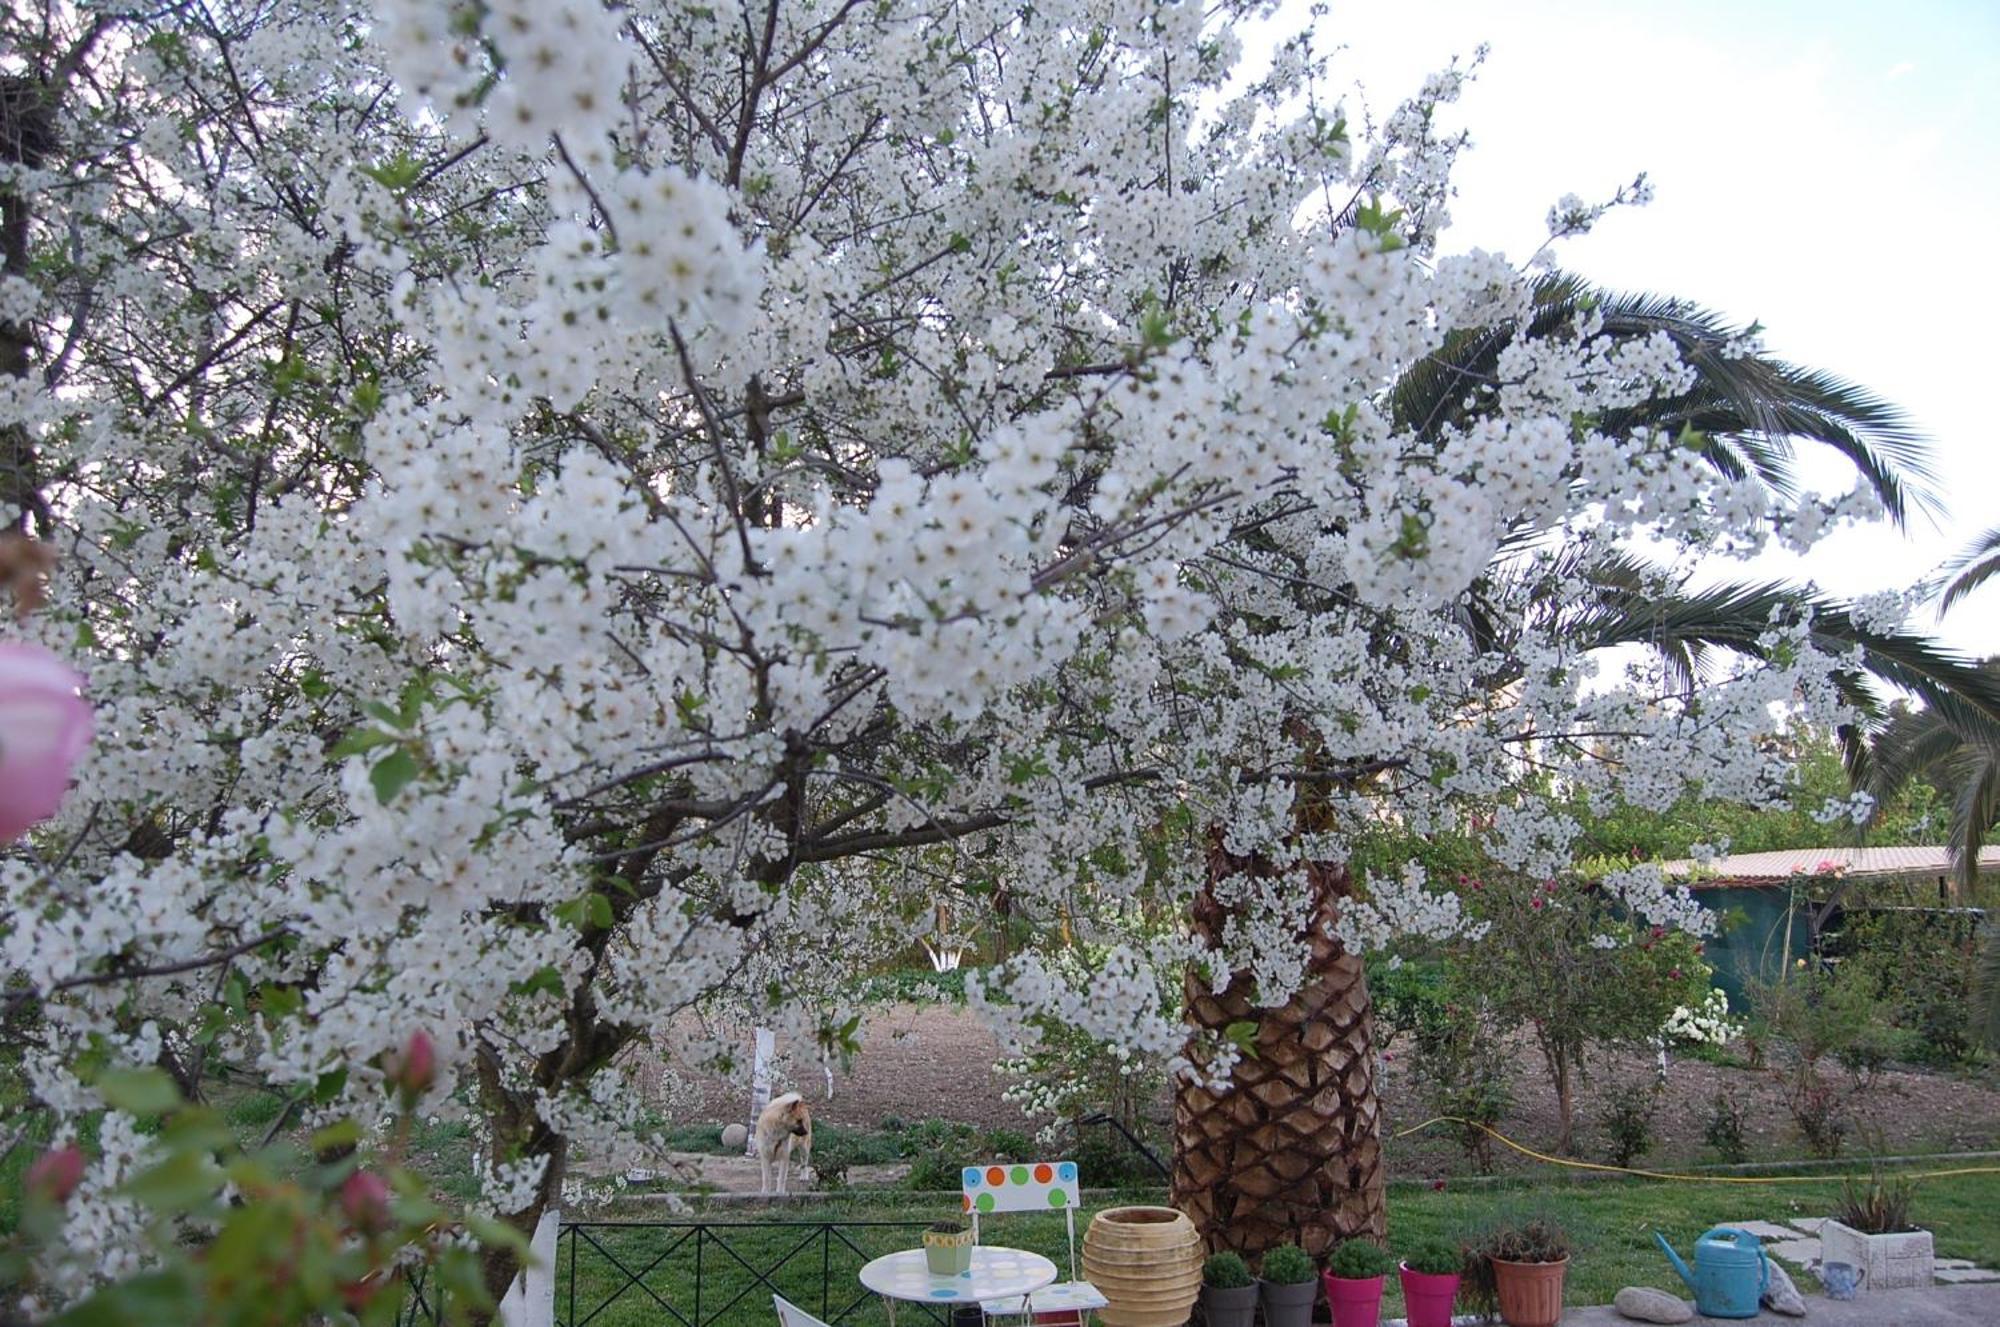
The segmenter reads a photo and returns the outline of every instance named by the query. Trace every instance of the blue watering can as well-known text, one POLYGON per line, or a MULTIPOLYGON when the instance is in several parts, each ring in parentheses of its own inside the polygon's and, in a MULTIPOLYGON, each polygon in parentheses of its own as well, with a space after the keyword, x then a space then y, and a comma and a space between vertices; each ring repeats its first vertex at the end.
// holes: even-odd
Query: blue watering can
POLYGON ((1684 1282, 1694 1292, 1697 1310, 1706 1316, 1722 1318, 1754 1318, 1760 1311, 1760 1299, 1769 1282, 1768 1260, 1756 1235, 1731 1227, 1716 1227, 1703 1234, 1696 1243, 1692 1271, 1657 1230, 1654 1235, 1684 1282))

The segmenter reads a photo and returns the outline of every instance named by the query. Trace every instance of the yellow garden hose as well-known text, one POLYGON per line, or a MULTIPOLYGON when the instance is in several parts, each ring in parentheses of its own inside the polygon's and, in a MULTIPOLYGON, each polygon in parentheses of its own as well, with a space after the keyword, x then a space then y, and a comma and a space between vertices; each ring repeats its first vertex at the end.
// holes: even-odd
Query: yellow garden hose
MULTIPOLYGON (((1458 1117, 1435 1116, 1396 1132, 1390 1137, 1401 1138, 1440 1123, 1450 1123, 1479 1130, 1516 1152, 1541 1162, 1575 1169, 1620 1174, 1650 1179, 1702 1183, 1758 1185, 1797 1183, 1821 1183, 1861 1177, 1853 1174, 1823 1173, 1805 1176, 1728 1176, 1712 1174, 1676 1174, 1561 1158, 1538 1152, 1483 1124, 1458 1117)), ((2000 1166, 1981 1166, 1924 1171, 1895 1170, 1896 1175, 1914 1179, 2000 1173, 2000 1166)))

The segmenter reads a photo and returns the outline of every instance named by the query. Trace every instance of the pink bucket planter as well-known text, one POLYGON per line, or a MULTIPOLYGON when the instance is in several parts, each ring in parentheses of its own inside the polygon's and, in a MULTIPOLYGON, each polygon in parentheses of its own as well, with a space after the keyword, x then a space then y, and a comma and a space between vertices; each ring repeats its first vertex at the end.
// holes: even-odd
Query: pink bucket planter
POLYGON ((1333 1327, 1378 1327, 1385 1276, 1366 1278, 1342 1278, 1323 1273, 1322 1280, 1325 1295, 1331 1310, 1333 1327))
POLYGON ((1413 1271, 1406 1264, 1399 1269, 1409 1327, 1449 1327, 1461 1276, 1457 1273, 1433 1274, 1413 1271))

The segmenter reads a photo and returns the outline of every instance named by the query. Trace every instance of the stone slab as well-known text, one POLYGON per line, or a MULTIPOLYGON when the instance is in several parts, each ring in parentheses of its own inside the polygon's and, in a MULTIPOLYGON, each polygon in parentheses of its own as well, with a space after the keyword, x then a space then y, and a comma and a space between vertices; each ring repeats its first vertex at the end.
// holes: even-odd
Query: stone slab
MULTIPOLYGON (((1815 1294, 1804 1297, 1809 1311, 1803 1320, 1785 1318, 1767 1312, 1752 1320, 1715 1319, 1698 1315, 1692 1322, 1720 1327, 1743 1327, 1744 1322, 1779 1327, 1800 1322, 1806 1327, 1992 1327, 2000 1322, 2000 1282, 1975 1285, 1940 1285, 1925 1289, 1896 1290, 1840 1303, 1815 1294)), ((1632 1327, 1608 1306, 1567 1309, 1561 1327, 1632 1327)))
POLYGON ((1789 1227, 1764 1221, 1739 1221, 1721 1223, 1746 1231, 1756 1236, 1762 1241, 1797 1240, 1800 1232, 1789 1227))
POLYGON ((1816 1217, 1798 1217, 1788 1219, 1788 1224, 1792 1227, 1812 1235, 1819 1234, 1826 1218, 1816 1217))
POLYGON ((1952 1258, 1936 1258, 1934 1264, 1937 1269, 1963 1269, 1976 1267, 1972 1260, 1952 1258))
POLYGON ((1802 1267, 1817 1264, 1821 1255, 1821 1243, 1816 1239, 1795 1238, 1764 1245, 1766 1253, 1802 1267))
POLYGON ((1934 1274, 1940 1282, 1955 1283, 1967 1283, 2000 1282, 2000 1273, 1990 1269, 1975 1267, 1959 1267, 1947 1268, 1939 1267, 1934 1274))

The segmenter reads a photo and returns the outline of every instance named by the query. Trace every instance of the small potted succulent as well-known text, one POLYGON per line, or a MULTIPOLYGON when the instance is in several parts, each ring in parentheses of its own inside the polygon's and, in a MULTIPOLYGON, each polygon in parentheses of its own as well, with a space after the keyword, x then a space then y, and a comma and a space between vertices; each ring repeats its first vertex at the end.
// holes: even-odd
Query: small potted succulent
POLYGON ((1459 1249, 1441 1241, 1431 1240, 1416 1245, 1402 1258, 1400 1276, 1409 1327, 1449 1327, 1458 1290, 1463 1259, 1459 1249))
POLYGON ((1367 1240, 1354 1239, 1342 1242, 1331 1255, 1323 1281, 1334 1327, 1377 1327, 1386 1274, 1396 1265, 1394 1259, 1381 1247, 1367 1240))
POLYGON ((1258 1287, 1242 1257, 1235 1252, 1225 1251, 1210 1256, 1203 1265, 1201 1302, 1207 1327, 1252 1327, 1259 1295, 1258 1287))
POLYGON ((973 1234, 961 1221, 941 1220, 932 1223, 922 1236, 928 1271, 933 1277, 957 1277, 970 1270, 973 1234))
POLYGON ((1567 1234, 1560 1225, 1543 1217, 1516 1224, 1504 1224, 1486 1233, 1468 1248, 1464 1267, 1472 1297, 1484 1305, 1496 1308, 1507 1327, 1556 1327, 1562 1316, 1563 1290, 1570 1250, 1567 1234))
POLYGON ((1318 1292, 1316 1269, 1311 1258, 1298 1245, 1288 1244, 1273 1248, 1264 1255, 1260 1279, 1260 1293, 1266 1327, 1310 1327, 1314 1305, 1318 1292))

